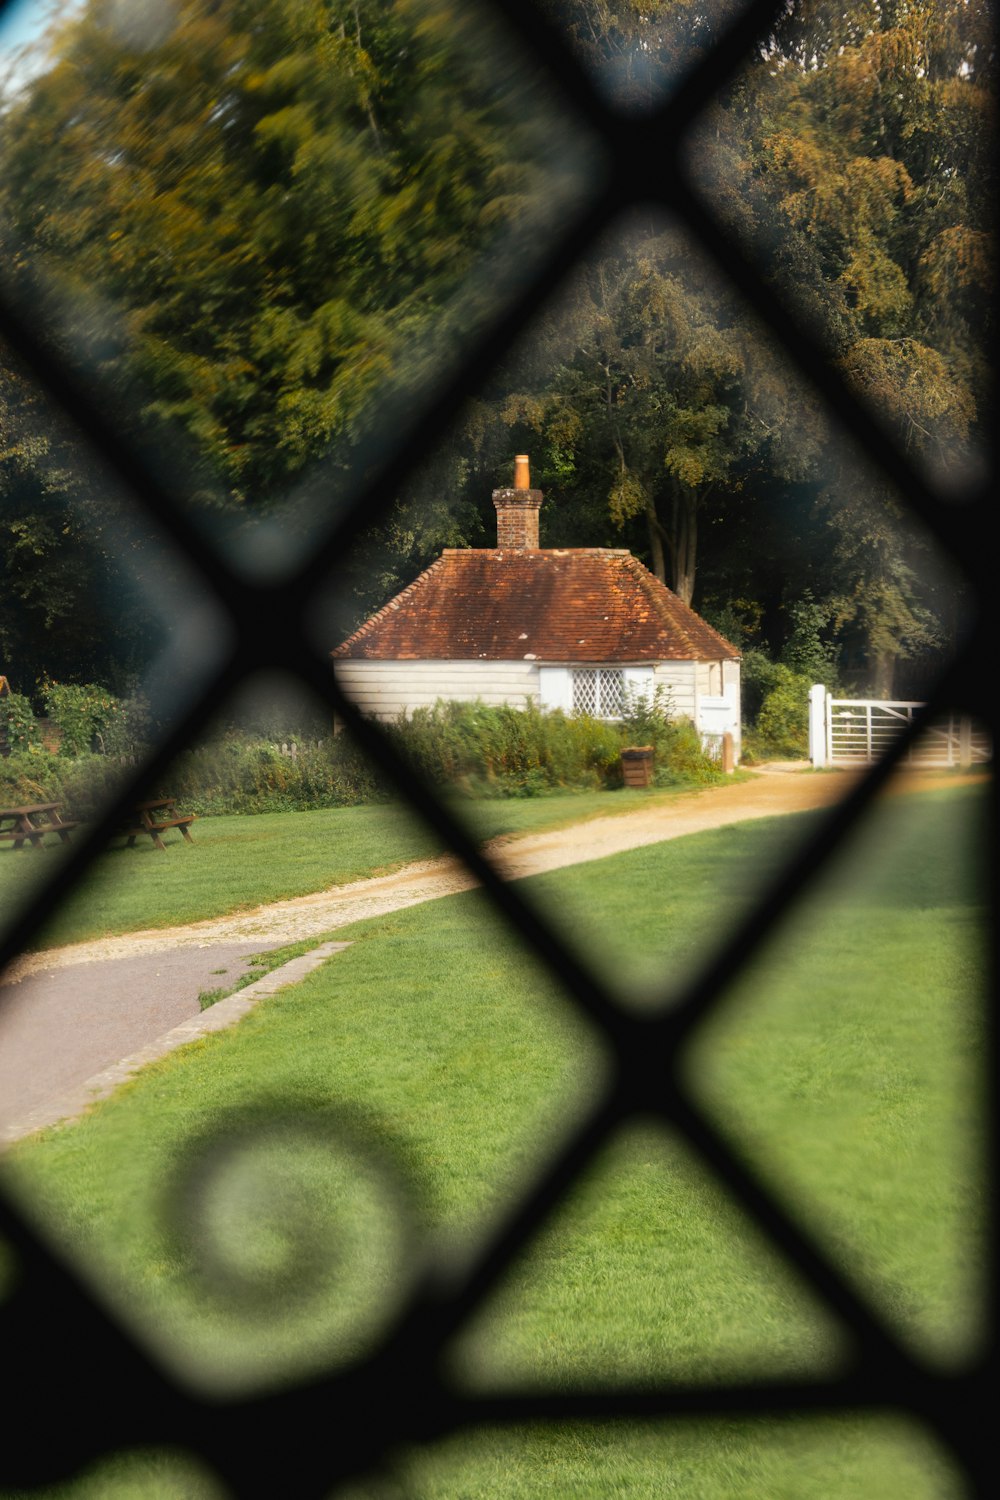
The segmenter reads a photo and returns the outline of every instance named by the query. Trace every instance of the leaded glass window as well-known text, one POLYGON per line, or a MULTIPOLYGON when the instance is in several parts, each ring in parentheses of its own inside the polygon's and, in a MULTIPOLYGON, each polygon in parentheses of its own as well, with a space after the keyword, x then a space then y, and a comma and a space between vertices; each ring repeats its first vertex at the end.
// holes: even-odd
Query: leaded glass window
POLYGON ((624 701, 624 670, 619 668, 574 668, 572 673, 573 691, 573 712, 603 719, 616 719, 622 716, 624 701))

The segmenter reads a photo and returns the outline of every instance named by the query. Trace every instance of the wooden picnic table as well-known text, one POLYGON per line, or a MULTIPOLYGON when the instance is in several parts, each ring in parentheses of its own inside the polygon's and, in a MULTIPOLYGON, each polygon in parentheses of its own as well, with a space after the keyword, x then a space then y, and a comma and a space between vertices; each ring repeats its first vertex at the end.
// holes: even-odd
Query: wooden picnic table
POLYGON ((58 833, 61 843, 69 843, 70 831, 78 826, 77 820, 64 820, 61 815, 61 803, 48 803, 0 809, 0 840, 12 840, 15 850, 22 849, 27 841, 37 848, 41 848, 46 833, 58 833))
POLYGON ((117 830, 117 836, 126 838, 128 848, 134 847, 136 838, 147 833, 158 849, 166 848, 159 834, 171 828, 178 828, 187 843, 194 843, 187 826, 196 818, 194 814, 178 815, 175 809, 175 800, 168 797, 136 804, 117 830))

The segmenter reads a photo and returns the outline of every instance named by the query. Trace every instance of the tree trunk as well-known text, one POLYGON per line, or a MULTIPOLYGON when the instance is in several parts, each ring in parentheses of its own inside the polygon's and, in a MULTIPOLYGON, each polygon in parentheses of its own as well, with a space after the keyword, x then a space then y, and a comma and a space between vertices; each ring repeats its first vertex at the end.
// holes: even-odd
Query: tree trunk
POLYGON ((895 670, 898 653, 890 649, 874 652, 872 658, 874 669, 872 696, 877 699, 889 700, 893 699, 895 670))
POLYGON ((673 590, 686 605, 691 605, 695 588, 697 544, 697 502, 695 497, 688 492, 677 490, 674 495, 673 516, 674 544, 672 550, 674 579, 673 590))
POLYGON ((666 584, 667 580, 665 555, 661 533, 662 529, 658 520, 653 502, 649 501, 646 508, 646 516, 649 539, 651 562, 651 570, 662 583, 666 584))

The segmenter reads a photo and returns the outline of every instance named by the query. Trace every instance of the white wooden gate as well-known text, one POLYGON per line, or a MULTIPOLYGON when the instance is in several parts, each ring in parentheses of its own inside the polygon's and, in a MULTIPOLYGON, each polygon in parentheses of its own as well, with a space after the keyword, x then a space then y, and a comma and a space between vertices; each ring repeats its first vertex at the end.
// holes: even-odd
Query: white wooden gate
MULTIPOLYGON (((885 752, 897 734, 910 723, 916 711, 924 707, 922 703, 909 701, 836 699, 820 684, 810 690, 809 721, 809 754, 814 766, 871 764, 885 752)), ((992 747, 989 735, 966 717, 955 715, 931 723, 910 748, 903 760, 904 764, 929 767, 967 767, 991 761, 992 747)))

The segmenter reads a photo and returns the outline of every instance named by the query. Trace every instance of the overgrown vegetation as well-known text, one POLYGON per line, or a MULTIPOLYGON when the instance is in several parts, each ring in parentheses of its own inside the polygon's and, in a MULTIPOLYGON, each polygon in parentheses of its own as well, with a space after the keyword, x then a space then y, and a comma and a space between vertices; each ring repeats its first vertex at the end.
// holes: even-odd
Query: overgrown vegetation
POLYGON ((81 821, 92 821, 114 795, 120 783, 124 767, 114 759, 93 754, 65 758, 38 747, 12 754, 0 761, 0 798, 9 806, 49 802, 58 802, 66 815, 81 821))
POLYGON ((667 702, 661 699, 651 705, 634 704, 620 723, 611 723, 586 716, 541 711, 535 705, 490 707, 477 703, 444 702, 418 711, 391 731, 400 748, 432 782, 447 782, 478 796, 532 796, 567 787, 596 789, 622 786, 621 751, 631 745, 652 745, 655 753, 655 785, 664 786, 715 781, 723 774, 702 748, 698 734, 687 721, 673 719, 667 702))
POLYGON ((788 759, 805 758, 808 753, 808 697, 810 688, 816 679, 781 662, 771 661, 763 652, 750 650, 743 657, 741 683, 745 721, 742 758, 748 764, 767 759, 788 759))
POLYGON ((37 685, 34 695, 11 692, 0 700, 0 740, 10 752, 26 754, 50 749, 63 758, 76 759, 93 754, 121 757, 143 754, 153 729, 149 702, 142 693, 120 698, 102 684, 57 682, 46 677, 37 685), (36 716, 36 706, 41 708, 43 717, 36 716))
MULTIPOLYGON (((688 722, 674 720, 662 702, 636 707, 619 725, 530 707, 488 707, 478 703, 441 702, 386 727, 391 740, 431 783, 479 797, 531 797, 562 789, 611 789, 622 785, 620 753, 629 744, 654 746, 656 786, 710 783, 723 775, 688 722)), ((219 738, 184 751, 150 795, 171 795, 188 812, 204 815, 279 812, 373 803, 391 797, 393 788, 363 756, 346 733, 304 743, 263 741, 232 727, 219 738)), ((107 800, 123 770, 113 757, 81 752, 71 757, 33 749, 13 754, 0 764, 0 796, 13 801, 60 801, 77 819, 93 819, 107 800)), ((73 744, 86 732, 90 688, 72 698, 73 744)))
POLYGON ((753 644, 757 634, 752 624, 748 629, 732 608, 720 612, 730 633, 727 637, 744 648, 741 669, 741 708, 743 719, 742 759, 748 764, 767 759, 804 759, 808 753, 808 705, 810 688, 818 682, 835 691, 839 688, 837 652, 831 638, 831 610, 818 604, 807 587, 799 599, 787 605, 788 635, 777 659, 753 644))

